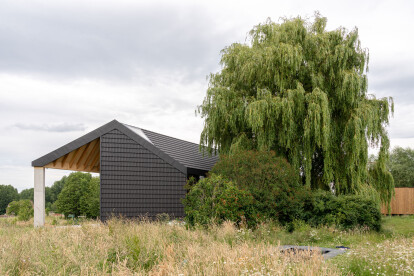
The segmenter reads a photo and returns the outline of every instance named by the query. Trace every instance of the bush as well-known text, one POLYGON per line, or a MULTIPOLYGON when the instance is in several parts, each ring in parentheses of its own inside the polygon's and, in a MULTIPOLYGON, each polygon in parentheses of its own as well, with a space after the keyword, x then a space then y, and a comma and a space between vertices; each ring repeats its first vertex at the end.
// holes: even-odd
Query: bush
POLYGON ((381 229, 381 214, 377 204, 374 200, 366 198, 360 195, 342 195, 336 196, 329 192, 318 190, 313 193, 313 194, 305 204, 306 211, 305 214, 305 220, 313 226, 326 225, 335 225, 340 228, 345 229, 350 229, 358 227, 367 227, 370 229, 378 231, 381 229))
POLYGON ((249 192, 238 189, 232 182, 226 180, 221 176, 212 173, 209 177, 201 180, 192 187, 183 202, 185 208, 186 218, 186 222, 191 225, 207 225, 213 220, 218 223, 228 220, 238 223, 245 222, 247 225, 252 227, 256 225, 257 221, 257 213, 254 207, 254 198, 249 192))
POLYGON ((34 214, 33 203, 29 200, 21 200, 17 201, 14 201, 9 204, 7 208, 7 214, 13 214, 17 216, 19 220, 28 221, 34 214))
POLYGON ((303 187, 299 180, 298 172, 290 165, 286 159, 279 157, 273 152, 255 151, 238 151, 231 155, 221 155, 219 160, 210 172, 212 173, 219 174, 235 183, 238 189, 249 192, 254 197, 254 205, 260 216, 266 219, 270 219, 277 220, 283 224, 297 219, 301 219, 303 211, 303 203, 305 198, 309 196, 309 191, 303 187))
POLYGON ((12 201, 12 203, 11 201, 7 207, 6 212, 7 215, 15 215, 17 216, 19 211, 20 205, 19 201, 12 201))

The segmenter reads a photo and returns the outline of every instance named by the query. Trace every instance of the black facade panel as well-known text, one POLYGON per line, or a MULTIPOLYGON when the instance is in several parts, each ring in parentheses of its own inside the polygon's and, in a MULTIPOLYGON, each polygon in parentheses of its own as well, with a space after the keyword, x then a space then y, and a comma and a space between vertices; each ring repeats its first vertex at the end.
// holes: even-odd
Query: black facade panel
POLYGON ((101 171, 100 175, 101 181, 101 219, 105 220, 112 215, 121 215, 129 218, 146 216, 153 217, 161 213, 166 213, 174 217, 180 217, 184 216, 184 211, 180 200, 185 197, 186 192, 184 188, 186 180, 186 175, 182 172, 165 161, 118 130, 115 129, 101 136, 101 161, 100 159, 101 171))

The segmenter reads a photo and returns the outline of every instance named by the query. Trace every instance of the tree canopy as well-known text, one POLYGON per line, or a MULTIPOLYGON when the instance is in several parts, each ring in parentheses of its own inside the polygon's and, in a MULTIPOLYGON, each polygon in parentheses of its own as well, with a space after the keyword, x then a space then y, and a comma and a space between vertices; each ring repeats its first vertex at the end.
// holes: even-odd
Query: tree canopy
POLYGON ((11 202, 19 199, 19 195, 17 189, 10 185, 0 185, 0 215, 1 215, 6 213, 6 209, 9 203, 11 202))
POLYGON ((379 99, 367 93, 368 84, 367 75, 369 54, 367 49, 362 48, 357 29, 349 31, 341 27, 332 31, 326 30, 327 19, 316 14, 313 23, 301 18, 285 19, 279 24, 268 19, 264 24, 257 25, 249 32, 248 43, 234 43, 222 50, 221 62, 222 68, 218 73, 210 74, 208 92, 198 110, 204 120, 204 128, 199 142, 210 151, 217 150, 221 153, 231 153, 239 149, 273 150, 279 155, 286 157, 303 179, 304 184, 313 188, 329 189, 332 185, 338 194, 356 193, 369 183, 367 166, 369 145, 380 147, 376 171, 379 175, 378 180, 372 185, 383 194, 382 201, 389 202, 392 195, 393 185, 392 177, 386 169, 385 165, 388 158, 389 141, 386 129, 389 117, 393 110, 392 98, 379 99))
POLYGON ((69 175, 65 180, 64 186, 58 197, 57 202, 56 200, 57 211, 62 213, 66 216, 71 214, 75 216, 85 215, 85 216, 94 218, 99 216, 100 208, 99 202, 100 198, 99 177, 92 177, 90 173, 74 172, 69 175))
POLYGON ((414 150, 410 148, 406 148, 396 147, 391 152, 389 160, 387 166, 391 173, 394 179, 395 187, 414 187, 414 150))

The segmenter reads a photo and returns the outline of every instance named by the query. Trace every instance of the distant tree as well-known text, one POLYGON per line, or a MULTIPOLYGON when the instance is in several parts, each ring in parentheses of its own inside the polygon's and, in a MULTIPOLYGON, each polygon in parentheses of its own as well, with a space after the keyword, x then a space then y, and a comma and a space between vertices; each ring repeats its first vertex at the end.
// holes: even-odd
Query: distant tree
POLYGON ((395 187, 414 187, 414 150, 410 148, 395 147, 392 151, 390 155, 389 161, 387 162, 387 166, 391 172, 394 179, 395 187))
POLYGON ((92 177, 92 178, 89 184, 89 190, 87 196, 87 209, 86 213, 88 217, 95 218, 100 216, 100 178, 98 177, 92 177))
POLYGON ((26 221, 33 217, 34 213, 33 207, 33 203, 31 200, 25 199, 26 200, 13 201, 8 205, 7 210, 7 214, 16 215, 20 221, 21 220, 26 221))
POLYGON ((99 178, 93 177, 88 173, 76 172, 71 174, 66 178, 64 187, 58 197, 56 204, 57 211, 62 213, 66 216, 72 214, 76 216, 84 215, 88 217, 95 217, 99 216, 99 178))
POLYGON ((0 215, 6 213, 6 209, 9 203, 11 202, 19 199, 19 195, 17 189, 10 185, 0 185, 0 215))
MULTIPOLYGON (((50 207, 56 200, 55 198, 56 198, 53 192, 51 187, 45 187, 45 199, 46 207, 50 207)), ((22 200, 29 200, 33 202, 34 200, 34 188, 28 188, 30 189, 25 189, 20 192, 19 197, 22 200)))
POLYGON ((22 200, 27 200, 25 199, 33 201, 34 199, 34 188, 28 188, 30 189, 25 189, 20 192, 19 197, 22 200))
POLYGON ((393 190, 392 177, 385 167, 388 158, 389 140, 386 129, 393 106, 392 98, 377 99, 367 93, 368 83, 366 72, 368 68, 368 50, 361 47, 357 28, 351 31, 341 28, 330 31, 326 30, 327 19, 316 14, 314 22, 310 22, 301 18, 285 19, 280 25, 269 20, 250 31, 248 44, 234 43, 222 50, 221 62, 222 68, 220 72, 210 75, 206 97, 198 110, 204 120, 204 126, 199 143, 212 150, 217 149, 220 153, 229 154, 240 148, 245 149, 272 150, 279 155, 286 157, 308 187, 315 189, 321 188, 327 190, 333 185, 337 194, 356 193, 366 185, 368 178, 367 166, 369 145, 378 145, 380 148, 376 171, 381 181, 372 184, 382 195, 382 200, 389 203, 393 190))
POLYGON ((59 195, 63 189, 65 185, 67 178, 67 176, 63 176, 60 180, 54 182, 54 183, 51 187, 51 201, 52 203, 56 201, 57 200, 59 195))

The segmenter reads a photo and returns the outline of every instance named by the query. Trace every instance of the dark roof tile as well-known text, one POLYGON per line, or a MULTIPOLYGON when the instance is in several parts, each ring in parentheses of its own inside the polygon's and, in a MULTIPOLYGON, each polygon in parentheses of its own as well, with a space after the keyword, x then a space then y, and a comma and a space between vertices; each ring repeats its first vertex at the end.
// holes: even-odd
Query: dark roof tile
POLYGON ((166 154, 176 160, 180 163, 188 168, 192 168, 202 170, 209 171, 214 165, 218 160, 218 156, 209 156, 207 152, 204 153, 200 151, 200 148, 198 144, 186 141, 179 139, 154 132, 129 125, 125 125, 139 135, 150 142, 166 154), (144 135, 145 137, 141 136, 144 135))

